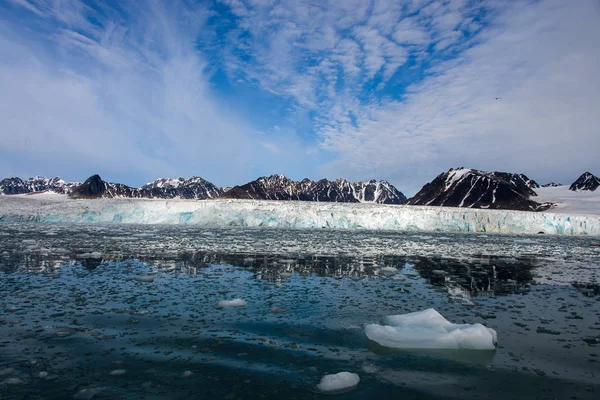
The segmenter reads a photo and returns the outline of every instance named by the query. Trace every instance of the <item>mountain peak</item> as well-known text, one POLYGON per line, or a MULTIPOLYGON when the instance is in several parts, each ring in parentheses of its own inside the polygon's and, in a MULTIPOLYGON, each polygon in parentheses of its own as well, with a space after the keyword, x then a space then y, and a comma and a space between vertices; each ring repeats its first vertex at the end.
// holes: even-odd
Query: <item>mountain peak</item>
POLYGON ((573 182, 569 188, 570 191, 595 191, 600 185, 600 179, 588 171, 584 172, 575 182, 573 182))
POLYGON ((529 196, 537 196, 537 193, 532 189, 540 186, 524 174, 490 171, 484 171, 466 168, 451 169, 447 172, 438 175, 432 182, 428 183, 414 196, 408 202, 409 204, 422 205, 479 208, 504 209, 538 211, 550 208, 550 204, 540 204, 530 200, 529 196))

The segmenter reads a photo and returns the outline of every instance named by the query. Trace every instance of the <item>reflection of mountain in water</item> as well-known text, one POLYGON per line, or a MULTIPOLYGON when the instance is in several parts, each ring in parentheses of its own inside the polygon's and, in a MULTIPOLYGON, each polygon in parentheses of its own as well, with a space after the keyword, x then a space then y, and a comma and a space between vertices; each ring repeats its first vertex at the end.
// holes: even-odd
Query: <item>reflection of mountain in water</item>
POLYGON ((533 280, 532 269, 537 266, 534 259, 511 259, 488 256, 482 256, 478 258, 470 258, 466 260, 457 259, 423 258, 416 264, 415 268, 423 278, 428 279, 432 285, 447 288, 449 296, 468 303, 471 297, 503 295, 518 293, 528 293, 531 281, 533 280))
POLYGON ((511 259, 492 257, 485 257, 462 259, 452 259, 436 257, 420 257, 385 255, 371 257, 351 256, 292 255, 236 253, 231 254, 204 252, 162 253, 160 257, 153 254, 82 253, 72 254, 66 251, 60 252, 38 252, 34 254, 14 253, 0 257, 0 269, 6 272, 38 272, 53 273, 64 264, 80 264, 88 270, 92 270, 101 264, 131 260, 139 260, 160 270, 195 275, 198 270, 215 264, 228 265, 251 269, 257 279, 279 282, 288 279, 294 274, 341 278, 347 277, 357 280, 368 277, 391 278, 402 282, 405 277, 419 276, 435 286, 446 289, 450 297, 467 304, 473 296, 490 296, 528 292, 532 276, 531 271, 535 263, 533 259, 511 259))

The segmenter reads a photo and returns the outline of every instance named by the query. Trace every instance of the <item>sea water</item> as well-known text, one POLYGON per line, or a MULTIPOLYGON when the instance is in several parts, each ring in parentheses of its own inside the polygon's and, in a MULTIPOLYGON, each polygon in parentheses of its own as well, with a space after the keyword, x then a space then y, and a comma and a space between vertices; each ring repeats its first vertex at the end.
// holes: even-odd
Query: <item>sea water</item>
POLYGON ((345 372, 360 376, 359 383, 337 396, 349 399, 386 398, 418 399, 477 398, 562 398, 597 399, 600 392, 600 249, 597 238, 364 231, 233 228, 212 229, 176 226, 0 224, 0 399, 316 399, 328 396, 317 387, 325 376, 345 372), (493 350, 393 349, 367 339, 365 326, 383 323, 388 316, 432 309, 456 324, 481 324, 497 332, 498 347, 493 350))

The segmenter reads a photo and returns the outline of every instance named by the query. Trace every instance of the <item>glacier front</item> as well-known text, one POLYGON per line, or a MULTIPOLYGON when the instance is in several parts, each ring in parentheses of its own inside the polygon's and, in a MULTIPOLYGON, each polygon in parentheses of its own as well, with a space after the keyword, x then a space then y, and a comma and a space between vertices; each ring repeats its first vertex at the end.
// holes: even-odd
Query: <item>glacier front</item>
POLYGON ((600 236, 600 215, 571 215, 565 214, 440 207, 339 203, 327 203, 239 200, 216 199, 199 201, 189 200, 114 199, 74 200, 58 194, 0 196, 0 222, 9 223, 33 222, 38 223, 116 223, 139 224, 191 224, 210 227, 239 226, 252 227, 307 228, 355 229, 418 231, 514 233, 535 234, 542 232, 548 234, 593 235, 600 236))

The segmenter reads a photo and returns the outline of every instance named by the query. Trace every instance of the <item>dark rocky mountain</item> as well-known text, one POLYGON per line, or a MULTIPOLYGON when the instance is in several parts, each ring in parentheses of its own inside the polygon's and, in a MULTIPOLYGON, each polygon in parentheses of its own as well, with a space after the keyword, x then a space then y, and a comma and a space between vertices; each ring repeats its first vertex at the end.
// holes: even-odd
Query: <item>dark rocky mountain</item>
POLYGON ((291 180, 283 175, 274 175, 267 177, 262 177, 243 185, 233 187, 225 192, 221 197, 235 199, 282 200, 314 201, 321 202, 359 202, 363 203, 367 202, 383 204, 402 204, 406 203, 406 197, 392 185, 386 181, 349 182, 343 179, 331 181, 325 179, 317 181, 306 179, 299 182, 291 180))
POLYGON ((564 185, 560 183, 551 182, 546 184, 541 185, 541 187, 545 188, 546 187, 559 187, 564 185))
POLYGON ((589 172, 586 172, 580 176, 575 182, 573 182, 569 188, 570 191, 595 191, 600 185, 600 179, 589 172))
POLYGON ((530 196, 538 196, 532 188, 539 188, 538 184, 523 174, 517 174, 502 172, 490 172, 464 168, 450 169, 450 170, 437 176, 432 182, 428 183, 414 196, 408 200, 408 204, 415 205, 422 205, 477 208, 504 209, 530 211, 543 211, 551 207, 552 203, 540 203, 530 200, 530 196))
POLYGON ((100 176, 96 174, 87 179, 83 184, 73 189, 69 194, 70 197, 78 199, 80 198, 85 199, 107 197, 114 197, 112 196, 107 196, 108 192, 108 184, 102 180, 100 176))
POLYGON ((52 178, 38 177, 29 178, 28 180, 23 180, 19 178, 7 178, 0 181, 0 194, 22 194, 44 192, 48 191, 63 194, 69 193, 73 188, 80 185, 80 182, 66 182, 58 177, 52 178))
POLYGON ((96 174, 87 179, 83 184, 72 189, 68 196, 74 199, 88 199, 103 198, 126 197, 142 197, 138 195, 139 190, 119 183, 108 183, 102 180, 100 176, 96 174))

